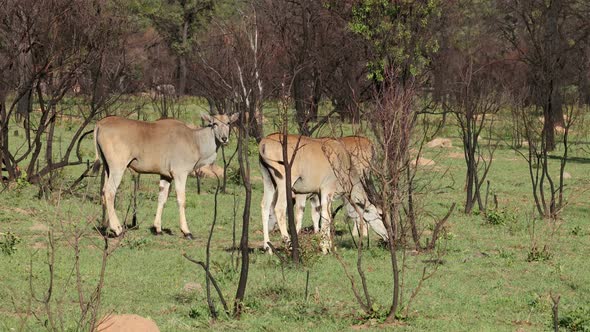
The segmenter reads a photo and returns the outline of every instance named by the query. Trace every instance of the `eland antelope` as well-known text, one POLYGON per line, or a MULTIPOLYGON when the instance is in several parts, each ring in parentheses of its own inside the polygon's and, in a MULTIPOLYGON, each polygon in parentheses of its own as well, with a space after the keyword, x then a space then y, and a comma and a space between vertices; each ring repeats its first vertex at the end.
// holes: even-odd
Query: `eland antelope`
POLYGON ((161 234, 161 218, 163 207, 167 199, 171 181, 174 180, 180 216, 180 229, 186 238, 193 239, 187 224, 185 213, 185 188, 187 176, 199 167, 213 163, 216 158, 218 146, 228 144, 231 123, 237 120, 238 113, 224 121, 204 113, 200 116, 207 125, 202 128, 192 128, 180 121, 172 119, 164 119, 153 122, 143 122, 114 116, 105 118, 97 122, 94 131, 96 158, 93 169, 97 171, 102 160, 105 171, 105 180, 102 194, 108 215, 108 227, 118 236, 123 230, 115 211, 114 202, 116 192, 126 168, 130 168, 138 173, 160 174, 158 204, 154 224, 156 234, 161 234))
MULTIPOLYGON (((334 138, 343 143, 345 148, 349 154, 351 159, 352 165, 360 176, 364 186, 371 175, 371 166, 374 156, 374 148, 372 143, 368 138, 361 136, 344 136, 346 137, 334 138)), ((295 219, 297 232, 301 230, 306 201, 309 199, 312 208, 311 213, 313 224, 314 233, 319 232, 320 210, 320 201, 318 195, 314 194, 294 194, 295 203, 294 208, 295 219)), ((354 217, 353 235, 358 235, 360 230, 363 236, 368 236, 368 225, 360 218, 354 217), (357 222, 363 221, 362 225, 357 222)), ((274 211, 270 210, 269 229, 273 229, 276 223, 276 219, 274 211)), ((345 203, 349 215, 356 213, 353 207, 345 203), (348 211, 351 207, 353 209, 348 211)))
MULTIPOLYGON (((323 252, 327 253, 331 247, 331 201, 341 195, 347 204, 347 211, 352 219, 360 219, 359 214, 355 211, 360 211, 364 220, 385 240, 387 240, 387 232, 384 226, 378 209, 369 201, 362 184, 360 175, 353 165, 351 157, 344 144, 337 139, 325 138, 318 139, 295 135, 287 135, 287 152, 288 158, 293 158, 291 172, 291 188, 296 197, 301 198, 308 194, 317 194, 320 208, 319 214, 322 221, 320 246, 323 252)), ((290 240, 285 219, 287 195, 285 191, 285 172, 282 147, 283 135, 275 133, 264 138, 259 145, 259 158, 264 188, 263 198, 261 203, 264 243, 264 248, 270 251, 268 247, 269 237, 269 221, 270 213, 273 206, 277 222, 284 241, 288 244, 290 240)), ((302 211, 296 207, 295 211, 302 211)))

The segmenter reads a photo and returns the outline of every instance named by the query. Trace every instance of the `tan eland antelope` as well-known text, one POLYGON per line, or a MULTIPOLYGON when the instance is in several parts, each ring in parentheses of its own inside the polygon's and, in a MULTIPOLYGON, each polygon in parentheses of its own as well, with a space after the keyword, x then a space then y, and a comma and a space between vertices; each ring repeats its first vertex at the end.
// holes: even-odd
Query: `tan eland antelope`
MULTIPOLYGON (((343 143, 350 156, 353 167, 361 177, 361 181, 369 180, 371 170, 371 166, 374 156, 374 148, 372 143, 368 138, 361 136, 344 136, 336 139, 343 143)), ((314 194, 294 194, 295 201, 294 208, 295 219, 297 232, 299 232, 302 226, 302 222, 304 214, 306 202, 309 198, 312 210, 311 211, 314 233, 319 232, 320 210, 321 207, 318 195, 314 194)), ((368 236, 368 226, 359 216, 352 218, 354 220, 353 235, 358 235, 360 231, 364 237, 368 236), (362 225, 357 222, 363 221, 362 225)), ((276 217, 271 208, 269 223, 269 229, 274 229, 276 222, 276 217)), ((345 203, 345 206, 349 215, 356 214, 355 208, 345 203)))
MULTIPOLYGON (((355 207, 359 208, 363 218, 383 239, 387 241, 387 233, 378 210, 369 200, 362 184, 360 176, 351 161, 351 157, 343 143, 337 139, 325 138, 316 139, 297 135, 287 135, 287 152, 288 158, 293 158, 291 173, 292 192, 297 195, 315 194, 319 196, 320 216, 322 221, 320 246, 323 252, 327 253, 332 247, 330 231, 331 223, 331 201, 341 195, 348 204, 347 211, 352 218, 360 218, 355 207)), ((274 206, 275 215, 283 240, 288 244, 290 240, 285 218, 287 196, 285 192, 285 173, 281 143, 284 135, 275 133, 264 138, 259 145, 259 158, 264 188, 263 198, 261 204, 264 242, 263 247, 269 251, 269 219, 271 210, 274 206)))
POLYGON ((123 230, 115 211, 114 202, 116 192, 126 168, 130 168, 138 173, 160 174, 158 205, 154 222, 155 234, 161 234, 161 218, 163 207, 167 199, 171 181, 174 180, 180 216, 180 229, 186 238, 193 239, 187 224, 185 213, 185 188, 187 176, 199 167, 213 163, 216 158, 218 146, 228 144, 231 123, 237 120, 238 114, 231 116, 226 122, 204 113, 200 115, 207 125, 202 128, 192 128, 180 121, 173 119, 164 119, 153 122, 137 121, 114 116, 102 119, 95 126, 94 133, 96 160, 93 167, 96 172, 102 160, 105 170, 105 182, 102 192, 108 215, 108 227, 118 236, 123 230))

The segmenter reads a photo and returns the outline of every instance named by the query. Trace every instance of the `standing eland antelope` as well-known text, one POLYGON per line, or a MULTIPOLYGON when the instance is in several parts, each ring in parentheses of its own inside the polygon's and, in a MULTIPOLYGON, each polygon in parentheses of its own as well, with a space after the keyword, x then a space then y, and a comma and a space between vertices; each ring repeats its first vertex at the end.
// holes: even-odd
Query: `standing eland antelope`
MULTIPOLYGON (((370 177, 371 167, 374 157, 374 148, 372 143, 368 138, 361 136, 344 136, 346 137, 334 138, 342 143, 349 154, 352 165, 361 178, 363 185, 366 185, 370 177)), ((294 210, 297 233, 301 229, 306 202, 309 198, 312 209, 311 214, 313 225, 314 233, 319 232, 320 210, 321 207, 318 195, 314 194, 294 194, 295 201, 294 210)), ((354 220, 353 235, 358 235, 360 231, 364 237, 368 236, 368 226, 362 219, 357 216, 351 218, 354 220), (362 220, 362 225, 358 223, 362 220)), ((270 210, 269 229, 272 229, 276 223, 276 218, 273 211, 270 210)), ((344 202, 349 215, 356 214, 355 208, 344 202)))
MULTIPOLYGON (((331 235, 331 201, 339 196, 343 196, 348 205, 346 210, 352 218, 356 219, 360 217, 355 206, 361 211, 362 217, 385 241, 388 237, 378 210, 369 200, 361 182, 360 176, 352 164, 350 156, 344 144, 337 139, 325 138, 317 139, 295 135, 287 135, 287 153, 290 163, 292 157, 291 180, 293 193, 297 195, 315 194, 319 196, 320 214, 322 221, 320 245, 323 253, 327 253, 332 248, 331 235)), ((286 204, 285 175, 282 146, 283 135, 277 133, 266 136, 259 144, 259 158, 264 188, 263 198, 261 204, 264 242, 263 247, 270 252, 269 243, 269 219, 271 210, 274 206, 275 215, 283 239, 286 243, 290 242, 285 219, 286 204)))
POLYGON ((159 174, 160 180, 157 211, 154 221, 155 234, 161 234, 161 218, 163 207, 167 199, 171 181, 174 179, 180 217, 180 228, 186 239, 193 239, 187 224, 185 213, 185 188, 187 176, 200 167, 214 162, 220 145, 227 145, 230 132, 230 124, 238 119, 238 113, 228 117, 215 117, 202 113, 201 117, 207 126, 200 128, 192 128, 180 121, 173 119, 164 119, 153 122, 144 122, 113 116, 102 119, 95 126, 94 135, 96 158, 93 168, 96 173, 102 160, 105 170, 105 181, 102 193, 108 214, 108 226, 118 237, 123 230, 115 211, 114 202, 116 192, 126 168, 130 168, 138 173, 159 174))

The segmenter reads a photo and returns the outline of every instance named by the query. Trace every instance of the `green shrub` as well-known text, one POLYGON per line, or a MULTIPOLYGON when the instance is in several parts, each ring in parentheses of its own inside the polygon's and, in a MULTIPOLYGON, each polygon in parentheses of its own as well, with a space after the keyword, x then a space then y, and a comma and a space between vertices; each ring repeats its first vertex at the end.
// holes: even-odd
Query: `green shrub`
POLYGON ((15 253, 16 251, 16 246, 21 240, 16 236, 10 232, 6 232, 8 233, 0 233, 3 236, 0 240, 0 251, 5 255, 9 256, 15 253))
POLYGON ((514 221, 515 219, 514 215, 513 215, 505 210, 501 209, 502 210, 491 210, 486 213, 484 217, 486 222, 487 223, 491 225, 503 225, 507 223, 509 221, 514 221))
POLYGON ((20 175, 16 180, 16 189, 18 190, 26 188, 31 184, 27 181, 27 172, 24 170, 23 169, 20 175))
POLYGON ((537 245, 533 245, 529 251, 529 252, 527 256, 527 260, 528 262, 539 261, 546 261, 551 259, 552 255, 549 251, 546 245, 541 249, 539 249, 537 245))
POLYGON ((314 266, 318 261, 321 256, 319 250, 318 251, 320 240, 319 234, 312 234, 310 235, 305 235, 299 236, 300 256, 301 261, 304 266, 309 268, 314 266))
POLYGON ((577 225, 573 227, 571 231, 571 234, 576 236, 581 235, 583 234, 582 229, 582 227, 578 225, 577 225))
POLYGON ((574 310, 569 312, 568 312, 560 318, 558 323, 560 327, 562 327, 569 331, 590 331, 590 307, 579 307, 574 310))
POLYGON ((149 239, 144 237, 140 238, 132 238, 128 237, 124 239, 126 240, 125 241, 122 246, 127 248, 131 250, 139 250, 144 248, 150 241, 149 239))

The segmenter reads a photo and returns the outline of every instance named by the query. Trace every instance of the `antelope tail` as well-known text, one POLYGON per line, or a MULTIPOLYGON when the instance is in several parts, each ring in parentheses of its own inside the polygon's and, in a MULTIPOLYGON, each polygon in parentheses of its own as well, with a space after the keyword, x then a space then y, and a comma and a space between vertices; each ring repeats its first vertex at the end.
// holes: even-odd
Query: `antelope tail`
POLYGON ((94 174, 98 172, 100 168, 101 162, 101 153, 100 148, 98 144, 98 133, 99 127, 95 125, 94 134, 94 138, 95 156, 95 160, 92 169, 92 173, 94 174))

